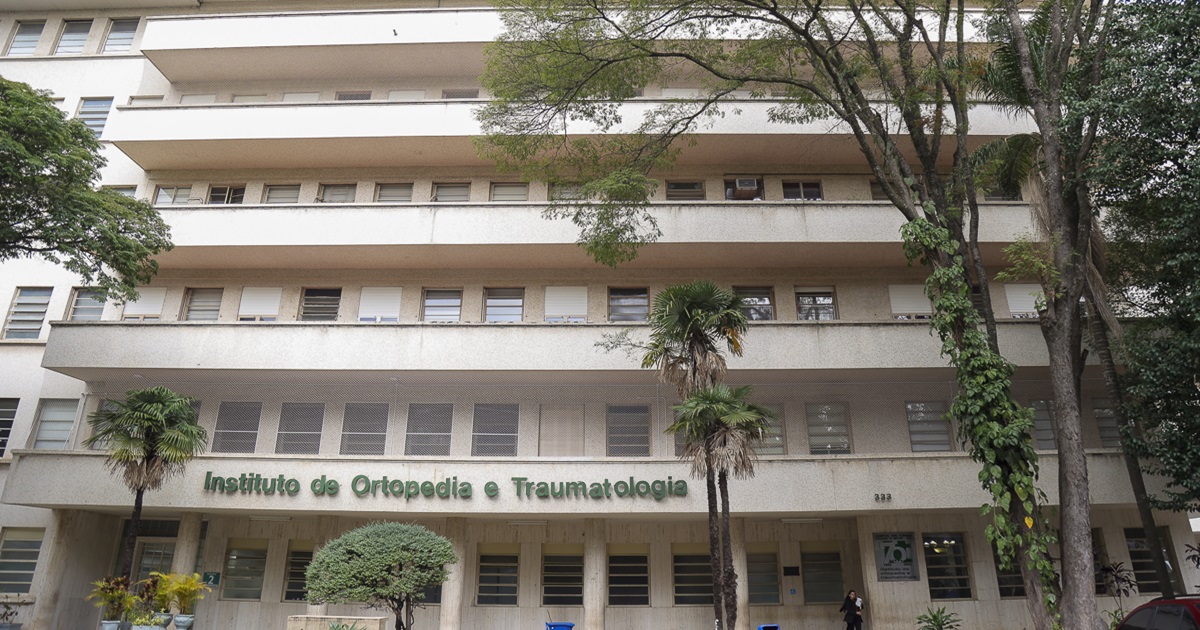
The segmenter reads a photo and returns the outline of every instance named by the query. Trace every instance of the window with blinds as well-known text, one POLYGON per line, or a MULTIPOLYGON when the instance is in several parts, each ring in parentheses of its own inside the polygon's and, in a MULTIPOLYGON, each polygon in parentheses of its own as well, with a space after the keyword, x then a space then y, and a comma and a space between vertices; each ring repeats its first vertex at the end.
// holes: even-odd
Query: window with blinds
POLYGON ((796 200, 819 201, 823 199, 822 188, 820 182, 782 182, 784 200, 796 200))
POLYGON ((803 321, 822 321, 837 320, 837 314, 833 287, 796 287, 795 291, 797 311, 797 319, 803 321))
POLYGON ((243 287, 238 316, 238 321, 273 321, 277 320, 282 291, 281 287, 243 287))
MULTIPOLYGON (((1150 544, 1143 528, 1125 528, 1123 532, 1125 537, 1130 560, 1129 569, 1133 571, 1138 593, 1142 595, 1162 592, 1161 584, 1156 573, 1150 550, 1150 544)), ((1179 564, 1173 560, 1171 540, 1167 526, 1158 528, 1159 538, 1163 545, 1163 556, 1172 567, 1179 564)), ((1181 592, 1178 583, 1179 579, 1173 568, 1169 570, 1175 585, 1176 593, 1181 592)))
POLYGON ((545 321, 552 323, 581 323, 587 321, 587 286, 547 286, 545 290, 545 321))
POLYGON ((266 185, 264 193, 264 203, 271 204, 297 204, 299 201, 300 190, 301 188, 299 184, 289 184, 285 185, 266 185))
POLYGON ((308 288, 303 291, 301 303, 300 321, 337 321, 342 291, 340 288, 308 288))
POLYGON ((81 99, 77 116, 98 138, 102 134, 114 99, 110 98, 87 98, 81 99))
POLYGON ((932 402, 909 402, 905 404, 911 447, 913 452, 931 452, 952 451, 951 425, 947 417, 948 410, 945 402, 936 401, 932 402))
POLYGON ((955 599, 968 599, 972 597, 969 568, 963 532, 954 533, 935 533, 922 535, 930 598, 934 600, 955 599))
POLYGON ((749 604, 781 604, 781 581, 779 557, 772 542, 766 545, 756 544, 748 545, 747 554, 746 580, 749 593, 749 604))
POLYGON ((1121 437, 1116 414, 1109 399, 1093 399, 1093 414, 1097 427, 1101 445, 1105 448, 1117 448, 1121 446, 1121 437))
POLYGON ((472 456, 516 456, 519 430, 519 404, 475 404, 474 409, 472 440, 472 456))
POLYGON ((140 21, 139 18, 130 18, 126 19, 114 19, 110 21, 109 30, 102 49, 102 53, 112 53, 127 52, 131 50, 134 38, 140 21))
POLYGON ((583 606, 583 551, 581 545, 543 545, 542 568, 542 606, 583 606))
POLYGON ((402 291, 401 287, 363 287, 360 293, 359 322, 390 323, 395 323, 399 321, 402 291))
POLYGON ((139 296, 137 300, 124 304, 122 315, 122 321, 157 321, 160 317, 166 293, 166 288, 156 288, 138 287, 139 296))
POLYGON ((104 302, 100 300, 100 294, 98 290, 91 288, 75 288, 72 293, 71 300, 66 317, 70 321, 100 321, 103 313, 104 302))
POLYGON ((831 455, 852 453, 846 403, 811 403, 806 405, 806 410, 810 455, 831 455))
POLYGON ((7 450, 19 402, 18 398, 0 398, 0 457, 3 457, 7 450))
POLYGON ((5 322, 4 339, 38 339, 46 316, 53 289, 49 287, 18 287, 5 322))
POLYGON ((840 551, 823 544, 801 543, 801 573, 805 603, 809 604, 842 602, 845 595, 844 581, 840 551))
POLYGON ((783 455, 787 454, 786 443, 785 423, 781 405, 762 405, 775 414, 766 420, 766 427, 760 440, 754 442, 751 447, 758 456, 783 455))
POLYGON ((422 308, 422 321, 429 322, 456 322, 461 320, 462 289, 425 289, 423 293, 422 308))
POLYGON ((283 601, 301 602, 306 601, 307 589, 306 571, 313 558, 314 545, 312 541, 296 540, 290 540, 285 569, 284 582, 283 601))
POLYGON ((388 424, 389 403, 346 403, 344 410, 340 450, 342 455, 384 455, 388 424))
POLYGON ((705 193, 704 186, 702 181, 667 181, 666 186, 665 195, 667 200, 676 201, 686 200, 687 201, 701 201, 705 199, 705 193))
POLYGON ((1035 448, 1041 450, 1055 450, 1057 446, 1055 432, 1054 406, 1052 401, 1044 400, 1033 400, 1030 405, 1034 412, 1033 440, 1035 448))
POLYGON ((515 545, 481 545, 478 566, 478 578, 476 604, 482 606, 516 606, 518 602, 518 591, 519 547, 515 545))
POLYGON ((453 403, 413 403, 409 405, 405 445, 405 455, 449 456, 450 451, 452 426, 453 422, 453 403))
POLYGON ((267 539, 246 539, 230 538, 226 552, 221 597, 230 600, 261 600, 262 590, 267 558, 267 539))
POLYGON ((209 192, 208 203, 215 205, 223 205, 242 204, 245 196, 245 186, 211 186, 209 192))
POLYGON ((634 321, 647 321, 649 312, 649 294, 647 288, 616 288, 610 287, 608 291, 608 318, 611 322, 634 321))
POLYGON ((923 285, 917 284, 913 285, 889 285, 889 297, 893 320, 925 320, 930 319, 932 312, 932 305, 925 294, 923 285))
POLYGON ((30 56, 34 54, 45 25, 45 21, 19 21, 14 35, 5 54, 10 57, 25 56, 30 56))
POLYGON ((155 205, 186 205, 190 199, 191 190, 191 186, 158 186, 155 199, 155 205))
POLYGON ((184 321, 204 321, 209 322, 218 321, 223 292, 223 288, 189 288, 186 293, 184 321))
POLYGON ((282 404, 275 453, 280 454, 319 454, 324 418, 324 403, 302 403, 286 402, 282 404))
POLYGON ((523 308, 524 288, 486 288, 485 293, 485 322, 521 322, 523 318, 523 308))
POLYGON ((211 450, 215 453, 255 453, 262 407, 262 402, 221 402, 218 411, 218 416, 212 440, 211 450))
POLYGON ((355 201, 357 185, 353 184, 321 184, 318 194, 317 201, 324 203, 351 203, 355 201))
POLYGON ((466 183, 433 183, 433 196, 431 201, 435 202, 456 203, 468 202, 470 195, 470 184, 466 183))
POLYGON ((608 550, 608 605, 613 606, 649 606, 649 572, 648 545, 611 544, 608 550))
POLYGON ((713 591, 713 578, 710 556, 704 545, 690 544, 672 544, 672 579, 674 605, 712 605, 713 591))
POLYGON ((410 203, 413 199, 413 183, 380 183, 376 187, 375 201, 381 203, 410 203))
POLYGON ((1014 560, 1013 564, 1007 568, 1002 568, 1002 561, 993 546, 989 545, 992 551, 997 581, 999 596, 1003 598, 1012 598, 1025 597, 1026 593, 1019 565, 1020 559, 1014 560))
POLYGON ((1011 317, 1018 319, 1038 318, 1037 301, 1039 297, 1045 297, 1041 286, 1036 284, 1005 284, 1004 287, 1011 317))
POLYGON ((584 414, 584 405, 577 405, 541 405, 539 421, 539 456, 583 456, 584 414))
POLYGON ((646 405, 608 405, 606 416, 606 430, 607 452, 608 457, 631 456, 650 456, 650 408, 646 405))
POLYGON ((69 439, 75 422, 78 400, 64 400, 42 399, 40 407, 33 448, 40 450, 63 450, 67 448, 69 439))
POLYGON ((490 199, 495 202, 519 202, 528 201, 528 183, 492 183, 490 199))
POLYGON ((44 529, 20 528, 5 528, 0 533, 0 594, 21 595, 30 593, 33 578, 39 557, 44 535, 44 529))
POLYGON ((92 25, 92 20, 65 20, 54 54, 59 55, 67 55, 82 54, 92 25))
POLYGON ((890 201, 890 200, 882 184, 878 180, 872 179, 870 182, 870 186, 871 200, 876 201, 890 201))
POLYGON ((741 299, 741 311, 749 321, 763 321, 775 319, 773 300, 773 287, 734 287, 733 291, 737 297, 741 299))

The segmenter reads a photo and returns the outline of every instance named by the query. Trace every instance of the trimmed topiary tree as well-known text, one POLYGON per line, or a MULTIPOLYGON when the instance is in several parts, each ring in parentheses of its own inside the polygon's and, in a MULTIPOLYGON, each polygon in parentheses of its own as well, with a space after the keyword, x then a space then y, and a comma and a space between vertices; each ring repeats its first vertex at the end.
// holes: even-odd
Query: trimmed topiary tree
POLYGON ((367 525, 344 534, 320 548, 315 554, 306 572, 308 601, 313 604, 365 603, 370 607, 391 612, 396 616, 395 630, 412 630, 414 608, 422 606, 428 589, 441 585, 448 575, 446 565, 458 562, 449 540, 418 525, 381 522, 367 525))

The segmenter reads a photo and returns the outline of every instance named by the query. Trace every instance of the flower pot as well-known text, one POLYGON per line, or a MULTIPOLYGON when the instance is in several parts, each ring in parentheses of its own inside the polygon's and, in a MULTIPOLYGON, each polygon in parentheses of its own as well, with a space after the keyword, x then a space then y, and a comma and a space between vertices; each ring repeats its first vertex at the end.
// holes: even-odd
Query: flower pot
POLYGON ((120 630, 122 626, 122 622, 118 620, 102 620, 100 622, 102 630, 120 630))
POLYGON ((0 630, 21 630, 23 623, 0 623, 0 630))
POLYGON ((170 625, 173 617, 170 613, 156 613, 154 618, 155 624, 158 628, 165 628, 170 625))
POLYGON ((192 615, 177 614, 174 618, 175 626, 177 630, 189 630, 194 623, 195 617, 192 615))
POLYGON ((132 625, 130 630, 159 630, 161 627, 154 625, 132 625))

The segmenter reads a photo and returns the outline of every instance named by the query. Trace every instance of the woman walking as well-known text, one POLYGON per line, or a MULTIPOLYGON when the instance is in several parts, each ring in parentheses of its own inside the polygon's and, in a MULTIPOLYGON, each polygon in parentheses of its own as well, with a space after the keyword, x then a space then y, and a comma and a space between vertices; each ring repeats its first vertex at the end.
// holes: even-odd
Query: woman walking
POLYGON ((863 604, 862 599, 858 597, 856 591, 850 589, 839 612, 844 612, 844 620, 846 623, 846 630, 862 630, 862 612, 863 604))

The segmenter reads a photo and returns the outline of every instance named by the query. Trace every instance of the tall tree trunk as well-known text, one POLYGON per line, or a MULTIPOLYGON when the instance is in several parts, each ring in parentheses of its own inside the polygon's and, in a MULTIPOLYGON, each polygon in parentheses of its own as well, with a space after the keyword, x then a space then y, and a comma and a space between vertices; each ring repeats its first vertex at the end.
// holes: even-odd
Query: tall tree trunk
POLYGON ((722 565, 721 560, 721 544, 719 520, 718 497, 715 474, 710 464, 706 469, 706 482, 708 509, 710 564, 713 578, 713 601, 715 621, 714 626, 715 630, 724 630, 722 565))
POLYGON ((144 488, 140 488, 135 491, 135 501, 129 524, 129 528, 124 543, 124 550, 121 568, 121 576, 126 578, 132 580, 131 574, 143 505, 144 492, 144 488))
POLYGON ((731 630, 736 627, 736 622, 738 614, 737 595, 737 577, 732 558, 732 542, 730 518, 730 503, 728 489, 728 473, 723 471, 718 474, 718 481, 721 503, 721 536, 722 548, 721 552, 723 593, 727 627, 731 630))

